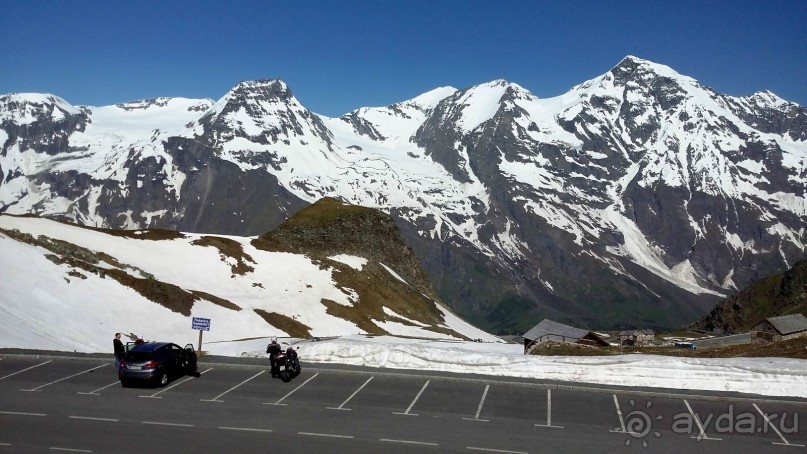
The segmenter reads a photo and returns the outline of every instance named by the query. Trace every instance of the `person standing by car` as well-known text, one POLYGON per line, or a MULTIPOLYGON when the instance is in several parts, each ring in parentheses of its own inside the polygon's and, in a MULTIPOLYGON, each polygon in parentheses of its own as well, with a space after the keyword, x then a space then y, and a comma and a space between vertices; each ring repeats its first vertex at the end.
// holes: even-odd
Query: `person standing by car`
POLYGON ((123 358, 125 354, 125 349, 121 340, 121 333, 117 332, 113 340, 113 344, 115 360, 115 368, 116 372, 120 372, 120 362, 123 358))

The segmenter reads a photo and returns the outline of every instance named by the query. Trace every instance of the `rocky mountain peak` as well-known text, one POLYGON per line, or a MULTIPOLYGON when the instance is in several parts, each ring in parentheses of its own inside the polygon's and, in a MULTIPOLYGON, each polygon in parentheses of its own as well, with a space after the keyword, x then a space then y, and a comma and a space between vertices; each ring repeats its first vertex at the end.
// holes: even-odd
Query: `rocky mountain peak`
POLYGON ((777 108, 784 108, 790 106, 796 106, 796 105, 781 98, 769 90, 764 90, 755 93, 745 98, 747 101, 760 107, 777 108))
POLYGON ((232 97, 242 99, 256 99, 267 100, 274 99, 281 102, 288 102, 294 99, 292 92, 286 83, 279 79, 266 79, 264 80, 242 81, 232 89, 229 93, 232 97))
POLYGON ((310 136, 330 145, 329 133, 318 117, 304 107, 294 96, 286 83, 278 79, 244 81, 235 86, 197 121, 205 129, 201 135, 194 124, 188 125, 195 135, 212 136, 211 142, 218 143, 230 140, 234 137, 243 137, 256 144, 266 145, 280 141, 288 144, 292 136, 297 137, 310 136))
POLYGON ((649 88, 662 84, 669 86, 677 86, 682 87, 691 86, 700 87, 700 83, 689 77, 681 74, 667 66, 632 56, 627 56, 616 66, 608 72, 613 78, 615 86, 641 86, 649 88))
MULTIPOLYGON (((0 156, 5 156, 7 152, 4 147, 18 140, 20 149, 30 149, 43 153, 54 155, 68 151, 68 139, 71 134, 77 131, 83 131, 89 119, 86 113, 68 103, 62 98, 48 94, 22 93, 0 96, 0 156)), ((0 173, 4 166, 0 164, 0 173)))
POLYGON ((0 121, 8 120, 17 124, 26 124, 37 121, 43 118, 50 118, 56 120, 62 119, 66 116, 77 115, 82 115, 81 110, 73 106, 60 97, 49 94, 27 93, 12 93, 6 95, 0 96, 0 121))

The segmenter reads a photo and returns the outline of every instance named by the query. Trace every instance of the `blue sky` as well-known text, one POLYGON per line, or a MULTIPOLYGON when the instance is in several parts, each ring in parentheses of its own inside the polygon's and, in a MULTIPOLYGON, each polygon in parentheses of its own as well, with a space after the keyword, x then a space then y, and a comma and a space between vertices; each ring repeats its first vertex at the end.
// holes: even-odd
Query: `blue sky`
POLYGON ((218 99, 241 80, 281 78, 307 108, 323 115, 338 116, 361 106, 382 106, 412 98, 439 86, 467 87, 501 78, 518 84, 540 97, 558 96, 579 83, 607 72, 628 54, 673 67, 722 93, 740 96, 767 89, 788 100, 807 106, 807 0, 785 1, 526 1, 429 0, 391 1, 111 1, 42 1, 4 1, 0 17, 2 68, 0 72, 0 94, 15 92, 43 92, 58 95, 75 105, 101 105, 160 96, 218 99))

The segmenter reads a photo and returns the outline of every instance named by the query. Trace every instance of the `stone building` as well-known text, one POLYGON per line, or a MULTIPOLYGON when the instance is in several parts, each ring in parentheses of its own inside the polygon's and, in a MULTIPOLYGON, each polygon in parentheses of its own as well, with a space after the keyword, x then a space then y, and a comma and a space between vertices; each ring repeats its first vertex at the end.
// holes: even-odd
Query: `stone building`
POLYGON ((759 343, 780 341, 800 337, 807 337, 807 317, 800 313, 795 314, 767 318, 752 328, 753 342, 759 343))

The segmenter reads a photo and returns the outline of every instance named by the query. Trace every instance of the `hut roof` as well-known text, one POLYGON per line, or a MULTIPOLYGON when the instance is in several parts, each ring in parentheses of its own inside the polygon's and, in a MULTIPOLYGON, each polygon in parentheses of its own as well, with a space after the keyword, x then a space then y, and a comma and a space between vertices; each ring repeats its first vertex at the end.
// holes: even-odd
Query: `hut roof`
POLYGON ((799 332, 807 330, 807 317, 800 313, 796 314, 766 318, 765 320, 772 325, 774 329, 782 335, 785 335, 799 332))
POLYGON ((530 341, 538 340, 578 340, 586 336, 591 331, 566 325, 546 319, 544 319, 522 336, 530 341))

